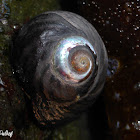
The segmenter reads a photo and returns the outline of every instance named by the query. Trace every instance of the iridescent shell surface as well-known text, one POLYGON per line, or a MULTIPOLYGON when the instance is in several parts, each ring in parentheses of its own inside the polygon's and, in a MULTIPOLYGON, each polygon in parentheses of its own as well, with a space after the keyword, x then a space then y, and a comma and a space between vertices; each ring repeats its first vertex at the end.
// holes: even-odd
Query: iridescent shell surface
POLYGON ((30 96, 32 100, 33 107, 33 111, 37 120, 43 125, 52 124, 59 124, 70 120, 80 115, 80 112, 84 111, 88 106, 94 103, 94 101, 101 91, 103 87, 105 80, 108 59, 107 58, 106 50, 102 41, 99 35, 93 26, 86 20, 80 16, 76 14, 70 12, 62 11, 52 11, 50 12, 43 13, 33 19, 23 26, 16 37, 13 41, 12 52, 11 56, 13 69, 18 80, 21 85, 24 89, 30 96))

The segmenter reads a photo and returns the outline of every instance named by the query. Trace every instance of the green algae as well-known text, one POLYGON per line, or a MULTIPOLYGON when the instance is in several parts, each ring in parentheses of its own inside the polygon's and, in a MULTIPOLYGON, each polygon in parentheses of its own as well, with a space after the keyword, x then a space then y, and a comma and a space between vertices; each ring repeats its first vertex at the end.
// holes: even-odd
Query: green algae
POLYGON ((10 6, 11 13, 10 17, 12 20, 18 23, 23 23, 27 20, 30 19, 35 16, 43 12, 51 10, 55 10, 60 8, 57 0, 39 0, 41 1, 37 0, 14 0, 9 4, 10 6))

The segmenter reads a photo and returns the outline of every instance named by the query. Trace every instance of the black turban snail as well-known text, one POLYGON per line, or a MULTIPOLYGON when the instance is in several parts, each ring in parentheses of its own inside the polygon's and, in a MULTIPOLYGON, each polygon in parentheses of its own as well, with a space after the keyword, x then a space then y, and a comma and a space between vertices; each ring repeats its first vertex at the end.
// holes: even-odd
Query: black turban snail
POLYGON ((22 27, 17 36, 13 41, 12 46, 12 54, 11 56, 14 72, 17 76, 20 83, 22 83, 24 89, 30 96, 32 100, 33 110, 35 116, 39 123, 44 125, 51 124, 59 124, 62 122, 68 121, 77 116, 83 111, 90 105, 94 103, 94 101, 101 91, 103 87, 105 80, 107 65, 107 54, 103 42, 94 27, 90 23, 80 16, 76 14, 70 12, 60 11, 53 11, 49 12, 46 12, 39 15, 30 21, 22 27))

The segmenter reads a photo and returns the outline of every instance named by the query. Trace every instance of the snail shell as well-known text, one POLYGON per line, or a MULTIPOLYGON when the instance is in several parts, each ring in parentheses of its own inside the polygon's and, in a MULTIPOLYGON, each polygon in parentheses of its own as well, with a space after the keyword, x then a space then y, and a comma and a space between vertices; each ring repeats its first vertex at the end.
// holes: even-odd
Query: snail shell
POLYGON ((103 42, 94 27, 86 20, 80 16, 76 14, 70 12, 62 11, 52 11, 43 13, 31 20, 26 24, 22 27, 17 36, 13 41, 12 50, 12 65, 15 73, 26 92, 29 94, 32 100, 34 114, 39 123, 44 125, 51 124, 59 124, 62 122, 68 121, 79 115, 79 113, 85 110, 88 106, 92 104, 101 91, 103 87, 105 80, 107 65, 107 57, 106 50, 104 46, 103 42))

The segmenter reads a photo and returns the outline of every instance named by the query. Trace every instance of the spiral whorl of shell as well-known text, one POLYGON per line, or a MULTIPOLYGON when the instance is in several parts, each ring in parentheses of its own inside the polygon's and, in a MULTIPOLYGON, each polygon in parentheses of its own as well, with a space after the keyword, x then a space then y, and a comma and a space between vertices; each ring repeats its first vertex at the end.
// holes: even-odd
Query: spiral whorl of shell
POLYGON ((94 72, 95 68, 95 58, 96 54, 93 47, 89 42, 89 41, 79 36, 71 36, 69 37, 64 39, 60 41, 56 49, 56 51, 54 55, 54 68, 57 73, 59 73, 60 77, 66 81, 73 83, 77 83, 82 81, 89 77, 92 72, 94 72))

